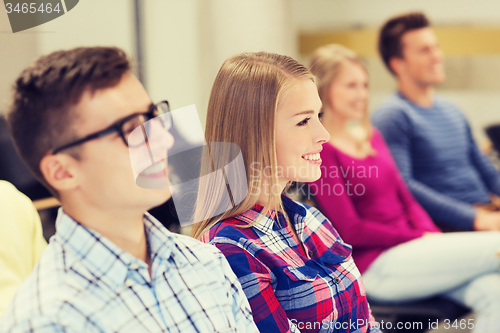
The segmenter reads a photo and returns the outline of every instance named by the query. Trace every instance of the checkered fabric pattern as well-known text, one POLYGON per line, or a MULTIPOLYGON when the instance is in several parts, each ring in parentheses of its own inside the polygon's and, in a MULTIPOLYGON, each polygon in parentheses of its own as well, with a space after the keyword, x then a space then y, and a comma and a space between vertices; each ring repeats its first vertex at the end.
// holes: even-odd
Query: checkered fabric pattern
POLYGON ((304 250, 296 242, 286 218, 281 212, 270 211, 265 215, 261 214, 263 207, 257 204, 247 212, 220 222, 203 235, 201 240, 214 245, 225 255, 231 267, 238 277, 251 305, 255 322, 261 332, 380 332, 371 313, 359 272, 352 258, 352 247, 344 243, 329 221, 316 209, 283 196, 284 208, 294 223, 298 236, 304 244, 304 250), (235 225, 246 225, 257 220, 257 224, 249 228, 240 228, 235 225))
POLYGON ((110 241, 94 231, 84 227, 60 210, 56 225, 57 231, 38 264, 18 292, 0 322, 0 332, 183 332, 257 332, 248 302, 236 277, 222 254, 214 247, 185 236, 172 234, 150 215, 145 215, 144 224, 152 261, 152 279, 148 272, 148 266, 142 261, 123 251, 110 241))

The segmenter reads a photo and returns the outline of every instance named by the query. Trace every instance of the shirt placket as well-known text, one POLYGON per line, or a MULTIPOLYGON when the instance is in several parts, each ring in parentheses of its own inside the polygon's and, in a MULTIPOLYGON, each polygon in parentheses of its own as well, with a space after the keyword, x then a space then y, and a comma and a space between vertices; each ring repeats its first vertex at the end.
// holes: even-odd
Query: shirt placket
POLYGON ((127 276, 124 283, 126 288, 128 288, 130 292, 136 296, 131 298, 131 299, 134 304, 130 304, 130 308, 135 309, 134 314, 139 322, 150 331, 155 331, 166 330, 166 324, 161 313, 156 294, 155 286, 151 280, 147 267, 147 266, 133 262, 129 264, 127 276), (147 312, 149 316, 144 316, 143 312, 147 312))
MULTIPOLYGON (((349 292, 345 289, 342 283, 342 279, 338 276, 339 272, 336 270, 332 270, 332 273, 328 276, 330 276, 330 284, 331 288, 335 291, 336 299, 336 306, 339 307, 340 305, 341 313, 344 315, 338 319, 343 317, 342 322, 348 324, 346 325, 351 325, 352 317, 351 304, 349 292)), ((355 281, 351 283, 356 283, 355 281)))

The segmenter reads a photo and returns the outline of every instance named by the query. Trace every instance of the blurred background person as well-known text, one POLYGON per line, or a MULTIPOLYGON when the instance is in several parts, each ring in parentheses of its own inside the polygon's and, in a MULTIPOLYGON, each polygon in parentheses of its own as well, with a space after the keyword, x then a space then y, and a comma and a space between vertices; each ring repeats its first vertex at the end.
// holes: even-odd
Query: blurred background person
POLYGON ((491 163, 480 151, 475 142, 467 119, 457 106, 435 94, 435 86, 445 80, 443 56, 438 40, 424 14, 420 13, 409 13, 389 19, 381 29, 379 39, 379 52, 388 70, 397 78, 398 90, 381 105, 373 115, 373 122, 383 135, 402 174, 412 193, 435 221, 451 229, 466 230, 500 230, 500 215, 497 195, 500 195, 500 175, 491 163))
POLYGON ((42 228, 39 215, 32 203, 30 199, 20 192, 11 184, 5 181, 0 181, 0 318, 7 307, 18 288, 30 273, 37 262, 46 246, 46 243, 42 233, 42 228))
MULTIPOLYGON (((439 295, 452 299, 473 309, 477 313, 476 322, 494 323, 500 310, 500 258, 495 254, 500 248, 500 232, 479 232, 441 233, 407 188, 380 132, 371 126, 367 113, 368 95, 368 75, 362 61, 354 52, 339 45, 328 45, 317 50, 311 58, 311 71, 319 78, 318 89, 323 105, 323 124, 330 134, 330 139, 321 153, 322 167, 321 178, 310 187, 320 209, 333 224, 345 241, 353 246, 353 256, 361 271, 367 294, 372 299, 383 302, 413 301, 439 295)), ((497 332, 496 326, 489 329, 478 328, 473 332, 497 332)))

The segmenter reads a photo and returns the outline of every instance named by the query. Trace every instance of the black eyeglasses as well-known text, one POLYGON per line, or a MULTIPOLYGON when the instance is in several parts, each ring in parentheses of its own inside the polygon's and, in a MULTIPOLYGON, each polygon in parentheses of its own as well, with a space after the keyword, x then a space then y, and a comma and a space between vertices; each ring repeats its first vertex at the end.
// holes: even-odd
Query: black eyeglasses
POLYGON ((81 144, 113 133, 118 132, 126 146, 134 148, 140 146, 146 142, 151 128, 149 121, 156 118, 166 131, 171 128, 172 122, 168 100, 159 102, 159 103, 152 105, 148 111, 143 113, 135 113, 117 121, 111 125, 104 129, 59 147, 53 150, 52 154, 56 154, 64 150, 81 144), (130 134, 138 127, 142 127, 143 135, 139 141, 135 135, 133 139, 129 138, 130 134))

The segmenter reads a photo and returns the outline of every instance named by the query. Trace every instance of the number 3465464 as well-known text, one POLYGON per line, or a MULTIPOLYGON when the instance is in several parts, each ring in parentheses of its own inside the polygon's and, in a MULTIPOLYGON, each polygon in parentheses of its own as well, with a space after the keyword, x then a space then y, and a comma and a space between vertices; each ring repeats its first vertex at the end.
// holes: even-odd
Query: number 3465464
POLYGON ((55 12, 59 13, 61 10, 58 2, 54 7, 51 2, 43 4, 45 3, 38 4, 36 3, 24 3, 20 4, 20 3, 15 4, 15 6, 11 3, 5 3, 7 13, 9 14, 13 12, 18 13, 22 13, 26 14, 31 13, 31 14, 40 13, 50 13, 55 12))

